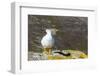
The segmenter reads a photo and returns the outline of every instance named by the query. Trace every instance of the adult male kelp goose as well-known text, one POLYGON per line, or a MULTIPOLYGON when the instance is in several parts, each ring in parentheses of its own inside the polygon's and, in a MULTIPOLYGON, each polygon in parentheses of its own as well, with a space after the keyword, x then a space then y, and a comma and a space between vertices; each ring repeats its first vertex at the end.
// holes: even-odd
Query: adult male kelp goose
MULTIPOLYGON (((51 55, 52 49, 55 46, 55 41, 57 40, 54 38, 54 35, 56 35, 56 33, 58 30, 57 29, 46 29, 46 35, 45 36, 43 36, 42 40, 41 40, 41 44, 42 44, 44 51, 43 53, 47 55, 51 55)), ((73 59, 73 58, 87 58, 87 55, 85 55, 86 54, 80 51, 77 51, 77 50, 66 50, 65 51, 63 50, 64 51, 60 50, 60 51, 54 51, 54 53, 58 53, 60 55, 56 57, 56 56, 53 57, 54 56, 50 57, 50 59, 53 59, 53 58, 55 59, 56 58, 56 59, 59 59, 60 58, 60 59, 68 59, 69 58, 69 59, 73 59), (62 57, 62 56, 64 56, 62 57), (67 58, 67 57, 69 57, 67 58), (55 57, 55 58, 54 57, 55 57), (58 58, 57 57, 58 57, 58 58)), ((49 57, 48 58, 49 59, 49 57)))
POLYGON ((59 30, 55 29, 46 29, 46 35, 42 38, 41 43, 43 47, 44 51, 45 54, 50 55, 52 51, 52 49, 54 46, 55 41, 53 37, 53 35, 56 35, 56 32, 59 30))

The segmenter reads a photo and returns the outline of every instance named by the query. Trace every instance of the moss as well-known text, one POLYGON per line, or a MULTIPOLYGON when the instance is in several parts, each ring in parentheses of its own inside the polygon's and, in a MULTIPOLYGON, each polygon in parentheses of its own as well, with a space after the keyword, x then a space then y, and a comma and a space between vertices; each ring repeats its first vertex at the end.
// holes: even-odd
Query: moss
POLYGON ((65 51, 70 53, 72 55, 68 56, 64 56, 60 55, 55 56, 51 55, 48 55, 48 60, 54 60, 67 59, 83 59, 88 57, 86 54, 80 51, 76 50, 64 50, 65 53, 65 51))
POLYGON ((85 54, 80 54, 80 58, 87 58, 87 55, 85 54))

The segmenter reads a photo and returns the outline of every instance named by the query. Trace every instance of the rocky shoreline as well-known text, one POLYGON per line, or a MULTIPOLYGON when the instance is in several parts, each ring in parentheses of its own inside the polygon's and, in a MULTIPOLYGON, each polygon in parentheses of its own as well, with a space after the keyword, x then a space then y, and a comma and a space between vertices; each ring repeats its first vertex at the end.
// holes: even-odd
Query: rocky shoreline
POLYGON ((36 52, 34 53, 34 52, 30 52, 28 54, 29 57, 28 58, 29 61, 31 61, 31 60, 60 60, 60 59, 84 59, 84 58, 87 58, 87 55, 85 53, 77 50, 62 50, 62 52, 60 50, 53 50, 51 55, 48 55, 43 53, 37 53, 36 52), (64 53, 65 55, 63 55, 64 53), (66 56, 68 54, 68 56, 66 56), (58 52, 61 52, 61 53, 58 52), (62 54, 61 53, 62 53, 62 54))

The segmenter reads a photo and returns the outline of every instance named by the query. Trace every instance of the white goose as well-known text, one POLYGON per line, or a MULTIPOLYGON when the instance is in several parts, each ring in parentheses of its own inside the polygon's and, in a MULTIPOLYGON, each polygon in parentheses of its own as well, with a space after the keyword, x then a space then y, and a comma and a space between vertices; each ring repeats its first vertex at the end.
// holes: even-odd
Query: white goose
POLYGON ((55 32, 59 30, 56 29, 46 29, 46 35, 42 38, 41 43, 43 47, 44 51, 45 54, 50 55, 52 50, 52 48, 54 45, 55 39, 54 41, 53 35, 55 35, 57 33, 55 32))

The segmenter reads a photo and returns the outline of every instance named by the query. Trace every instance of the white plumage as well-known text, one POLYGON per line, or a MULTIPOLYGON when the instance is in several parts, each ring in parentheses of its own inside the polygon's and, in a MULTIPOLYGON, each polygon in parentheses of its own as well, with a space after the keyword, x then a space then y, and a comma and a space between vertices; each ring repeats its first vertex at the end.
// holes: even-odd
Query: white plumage
POLYGON ((54 40, 52 36, 52 30, 48 29, 46 29, 46 33, 48 33, 42 38, 41 43, 44 49, 45 48, 52 48, 54 44, 54 40))
POLYGON ((46 29, 46 35, 42 38, 41 43, 44 49, 44 52, 48 53, 46 54, 51 54, 52 48, 54 45, 54 41, 55 43, 53 36, 54 35, 56 34, 57 29, 46 29))

